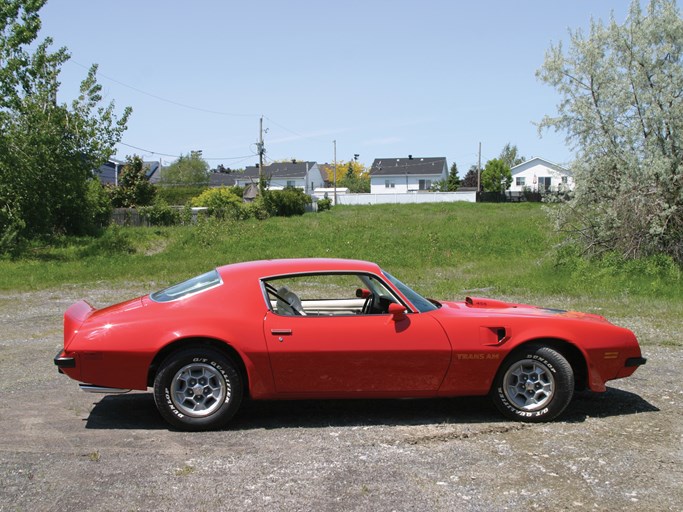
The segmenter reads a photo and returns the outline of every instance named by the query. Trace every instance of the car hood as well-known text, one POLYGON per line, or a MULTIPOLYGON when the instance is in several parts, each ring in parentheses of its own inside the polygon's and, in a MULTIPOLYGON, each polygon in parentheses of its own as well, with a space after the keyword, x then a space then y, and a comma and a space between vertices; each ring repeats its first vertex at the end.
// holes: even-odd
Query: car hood
POLYGON ((527 317, 564 318, 577 319, 605 323, 609 323, 604 317, 596 314, 586 313, 575 311, 540 307, 526 304, 512 303, 492 299, 472 297, 468 297, 463 301, 452 301, 440 302, 445 313, 449 310, 461 314, 465 312, 473 316, 479 315, 483 317, 495 316, 502 317, 527 317))

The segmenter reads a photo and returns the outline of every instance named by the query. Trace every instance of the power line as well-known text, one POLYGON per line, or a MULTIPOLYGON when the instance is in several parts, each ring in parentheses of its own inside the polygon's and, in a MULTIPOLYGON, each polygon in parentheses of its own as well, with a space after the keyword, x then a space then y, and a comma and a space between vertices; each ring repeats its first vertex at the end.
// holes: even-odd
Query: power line
MULTIPOLYGON (((104 74, 98 70, 96 74, 108 80, 147 96, 151 97, 164 102, 192 110, 218 115, 232 117, 258 117, 254 114, 246 114, 222 112, 189 105, 165 98, 148 92, 120 81, 104 74)), ((70 60, 76 65, 85 69, 90 69, 90 68, 74 60, 70 60)))
POLYGON ((321 139, 315 136, 308 135, 304 135, 297 132, 288 128, 281 124, 276 122, 271 118, 264 116, 265 120, 266 119, 275 125, 288 132, 296 136, 307 139, 311 139, 316 140, 320 142, 328 143, 330 141, 321 139))
MULTIPOLYGON (((149 154, 169 157, 176 158, 180 158, 182 155, 167 154, 151 150, 128 144, 123 142, 119 142, 118 144, 135 149, 142 151, 149 154)), ((213 160, 242 160, 256 156, 253 154, 248 155, 244 155, 235 157, 214 157, 208 158, 202 157, 203 159, 208 161, 213 160)))

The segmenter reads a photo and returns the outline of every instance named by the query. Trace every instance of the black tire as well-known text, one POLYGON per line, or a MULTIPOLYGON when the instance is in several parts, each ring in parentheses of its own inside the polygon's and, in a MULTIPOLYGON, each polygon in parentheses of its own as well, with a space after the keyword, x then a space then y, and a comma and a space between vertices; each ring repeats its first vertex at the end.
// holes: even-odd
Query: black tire
POLYGON ((495 406, 507 417, 515 420, 527 422, 540 422, 551 421, 560 415, 571 401, 574 390, 574 374, 571 366, 563 355, 554 349, 538 345, 529 345, 513 352, 502 364, 497 374, 490 394, 495 406))
POLYGON ((180 429, 190 431, 211 430, 220 428, 226 425, 239 409, 243 395, 243 383, 239 372, 231 360, 215 350, 204 348, 190 348, 176 352, 167 357, 160 366, 154 380, 154 397, 156 405, 162 417, 172 425, 180 429))

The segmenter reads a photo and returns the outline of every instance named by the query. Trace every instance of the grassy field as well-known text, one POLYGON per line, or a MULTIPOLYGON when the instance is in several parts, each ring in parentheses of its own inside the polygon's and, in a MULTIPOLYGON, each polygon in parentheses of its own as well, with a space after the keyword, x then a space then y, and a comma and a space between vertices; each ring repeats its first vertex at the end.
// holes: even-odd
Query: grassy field
POLYGON ((627 263, 612 259, 602 262, 589 262, 577 257, 568 257, 557 249, 559 241, 542 206, 535 204, 482 204, 455 203, 445 204, 338 207, 329 212, 298 217, 230 222, 205 221, 196 226, 165 228, 129 228, 111 229, 101 238, 70 239, 45 247, 34 247, 20 258, 0 260, 0 289, 21 291, 51 288, 67 285, 89 286, 134 283, 156 289, 192 276, 219 265, 238 261, 284 257, 333 257, 366 259, 374 261, 424 294, 441 299, 458 299, 467 294, 491 296, 561 307, 579 307, 585 310, 601 309, 619 318, 635 308, 647 308, 663 322, 680 321, 683 311, 683 282, 680 269, 665 258, 655 258, 627 263))

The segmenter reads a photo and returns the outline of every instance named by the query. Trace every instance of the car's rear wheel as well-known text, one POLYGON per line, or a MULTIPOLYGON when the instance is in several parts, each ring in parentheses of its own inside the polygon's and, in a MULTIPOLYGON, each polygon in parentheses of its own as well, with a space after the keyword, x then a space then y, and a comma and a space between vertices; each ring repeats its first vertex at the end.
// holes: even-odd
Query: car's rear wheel
POLYGON ((506 360, 498 371, 491 394, 494 404, 507 417, 521 421, 532 422, 550 421, 560 415, 572 400, 574 386, 574 376, 571 365, 563 355, 552 348, 536 345, 529 345, 512 353, 506 360))
POLYGON ((154 380, 154 398, 159 411, 166 421, 179 428, 192 431, 216 429, 225 426, 238 410, 242 400, 243 386, 240 374, 231 360, 218 352, 210 349, 199 348, 182 350, 168 356, 161 365, 154 380))

